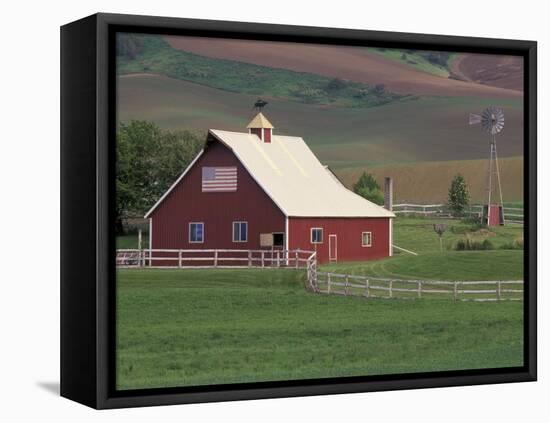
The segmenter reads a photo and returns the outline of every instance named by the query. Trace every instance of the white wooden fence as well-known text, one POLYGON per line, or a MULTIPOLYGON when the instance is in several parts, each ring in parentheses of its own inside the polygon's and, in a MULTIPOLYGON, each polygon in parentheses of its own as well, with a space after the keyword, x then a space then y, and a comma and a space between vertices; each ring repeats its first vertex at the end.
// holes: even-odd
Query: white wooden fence
POLYGON ((335 294, 349 296, 362 296, 368 298, 421 298, 425 297, 438 298, 453 298, 454 300, 479 301, 523 300, 523 281, 438 281, 393 279, 325 272, 316 272, 316 284, 314 288, 315 292, 329 294, 335 294))
POLYGON ((394 279, 318 271, 316 253, 313 251, 299 250, 243 250, 219 249, 118 249, 116 259, 117 268, 285 268, 306 270, 306 289, 316 293, 333 294, 349 296, 360 296, 368 298, 452 298, 456 300, 487 301, 523 300, 523 281, 439 281, 394 279))
MULTIPOLYGON (((411 215, 409 214, 428 216, 432 216, 452 218, 452 214, 448 209, 446 204, 423 204, 403 203, 393 205, 393 212, 397 214, 411 215)), ((523 208, 518 208, 504 207, 504 217, 506 222, 513 223, 523 223, 524 217, 523 208)), ((466 214, 481 218, 483 211, 483 205, 473 205, 467 208, 466 214)))
POLYGON ((118 249, 116 257, 116 266, 123 268, 131 267, 136 268, 150 267, 157 268, 180 268, 243 267, 266 267, 305 268, 312 267, 316 269, 316 263, 312 266, 311 261, 316 261, 315 252, 303 250, 248 250, 224 249, 118 249))

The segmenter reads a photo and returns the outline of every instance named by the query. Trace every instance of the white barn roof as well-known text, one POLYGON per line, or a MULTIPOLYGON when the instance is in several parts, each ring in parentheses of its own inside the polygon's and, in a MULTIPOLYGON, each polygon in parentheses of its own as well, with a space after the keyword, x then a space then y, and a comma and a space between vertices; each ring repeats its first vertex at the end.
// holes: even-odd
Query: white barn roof
POLYGON ((256 181, 287 216, 302 217, 394 217, 393 213, 361 197, 344 187, 319 161, 301 137, 273 135, 271 143, 263 142, 254 134, 216 130, 209 130, 210 134, 233 151, 236 156, 256 181))

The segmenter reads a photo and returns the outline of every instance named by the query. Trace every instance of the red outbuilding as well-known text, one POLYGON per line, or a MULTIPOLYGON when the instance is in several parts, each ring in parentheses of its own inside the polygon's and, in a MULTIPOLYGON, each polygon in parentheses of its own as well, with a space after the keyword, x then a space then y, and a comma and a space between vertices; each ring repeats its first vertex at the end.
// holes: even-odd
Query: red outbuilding
POLYGON ((273 126, 260 111, 247 127, 249 133, 209 130, 204 148, 181 175, 145 216, 150 222, 150 249, 190 249, 295 250, 316 250, 318 262, 371 260, 392 255, 392 212, 368 201, 344 187, 331 171, 320 163, 301 137, 273 135, 273 126))

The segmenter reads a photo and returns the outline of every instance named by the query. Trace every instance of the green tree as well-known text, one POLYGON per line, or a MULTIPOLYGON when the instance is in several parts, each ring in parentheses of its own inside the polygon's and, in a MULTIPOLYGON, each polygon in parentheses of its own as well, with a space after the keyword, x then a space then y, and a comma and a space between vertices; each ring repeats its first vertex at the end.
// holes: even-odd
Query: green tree
POLYGON ((370 174, 364 172, 359 178, 357 182, 353 186, 353 190, 355 193, 372 202, 379 205, 384 205, 384 197, 380 187, 374 177, 370 174))
POLYGON ((143 121, 132 121, 127 124, 122 122, 119 126, 117 135, 116 190, 116 233, 122 233, 124 229, 123 224, 124 220, 130 217, 143 216, 146 212, 170 186, 194 158, 204 143, 205 135, 201 133, 186 130, 172 131, 163 131, 154 123, 143 121))
POLYGON ((117 56, 122 56, 128 59, 132 60, 134 59, 143 52, 143 39, 141 36, 132 34, 118 33, 116 40, 116 50, 117 56))
POLYGON ((448 205, 452 212, 456 215, 462 215, 465 209, 468 205, 470 200, 470 196, 468 186, 464 178, 461 174, 457 174, 453 179, 450 186, 448 194, 448 205))

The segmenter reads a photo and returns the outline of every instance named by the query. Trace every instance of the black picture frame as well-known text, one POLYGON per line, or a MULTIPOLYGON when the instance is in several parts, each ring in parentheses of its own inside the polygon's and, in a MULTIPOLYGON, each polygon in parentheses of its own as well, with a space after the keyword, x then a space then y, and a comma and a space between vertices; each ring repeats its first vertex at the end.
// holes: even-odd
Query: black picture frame
POLYGON ((61 31, 61 395, 96 409, 344 393, 530 381, 536 380, 537 368, 536 329, 536 295, 537 291, 536 258, 537 219, 536 187, 537 43, 526 41, 295 26, 110 14, 99 13, 65 25, 61 31), (291 381, 120 391, 114 390, 115 316, 115 243, 113 227, 114 205, 114 142, 116 115, 114 35, 117 31, 283 41, 421 49, 518 55, 524 57, 524 171, 525 219, 524 362, 523 367, 291 381))

